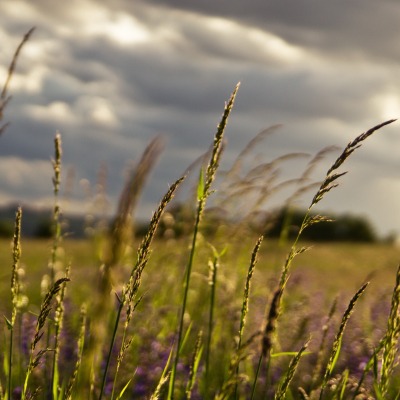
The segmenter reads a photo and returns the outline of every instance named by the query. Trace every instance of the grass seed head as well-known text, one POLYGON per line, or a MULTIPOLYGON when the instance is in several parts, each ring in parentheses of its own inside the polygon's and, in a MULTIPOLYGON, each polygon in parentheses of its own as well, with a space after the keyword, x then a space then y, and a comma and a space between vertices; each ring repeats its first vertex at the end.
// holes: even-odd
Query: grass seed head
POLYGON ((274 293, 271 303, 266 324, 264 331, 264 334, 262 338, 262 353, 264 357, 268 357, 272 349, 273 341, 273 335, 276 329, 277 320, 280 312, 280 304, 281 298, 283 291, 283 287, 279 287, 274 293))
POLYGON ((57 133, 54 140, 55 152, 55 158, 52 163, 53 165, 54 176, 53 179, 54 193, 57 197, 59 191, 59 187, 61 182, 61 168, 62 162, 61 164, 62 154, 62 146, 61 137, 60 133, 57 132, 57 133))
POLYGON ((321 388, 321 392, 323 390, 327 383, 335 366, 339 353, 345 328, 350 317, 359 298, 364 292, 369 284, 369 281, 360 288, 352 298, 344 314, 343 315, 339 329, 335 337, 330 354, 329 360, 325 372, 321 388))
POLYGON ((214 138, 213 149, 211 157, 209 164, 207 168, 206 177, 204 188, 204 195, 207 197, 210 193, 210 189, 220 162, 220 159, 223 148, 223 138, 228 118, 231 112, 240 84, 239 82, 235 88, 229 100, 226 105, 222 118, 218 126, 217 131, 214 138))
POLYGON ((328 170, 325 178, 318 191, 314 197, 309 208, 310 209, 320 201, 321 201, 325 194, 338 185, 336 182, 339 177, 343 176, 347 172, 341 173, 334 173, 350 156, 357 148, 361 147, 363 141, 365 140, 374 133, 381 128, 396 121, 395 119, 391 119, 375 126, 367 131, 361 134, 348 144, 340 155, 328 170))

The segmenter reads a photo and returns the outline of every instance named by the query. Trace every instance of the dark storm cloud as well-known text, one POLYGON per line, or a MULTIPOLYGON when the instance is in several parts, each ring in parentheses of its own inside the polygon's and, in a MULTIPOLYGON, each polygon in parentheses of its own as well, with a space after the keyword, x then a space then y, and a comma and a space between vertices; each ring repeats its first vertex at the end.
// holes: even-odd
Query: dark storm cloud
POLYGON ((397 44, 399 33, 397 27, 397 22, 400 15, 400 5, 394 0, 385 0, 378 2, 371 0, 358 0, 349 2, 344 0, 332 2, 321 2, 317 0, 309 0, 298 2, 287 0, 276 2, 267 2, 260 0, 253 0, 251 4, 236 0, 189 2, 182 0, 155 0, 155 3, 176 9, 189 11, 206 15, 232 19, 251 27, 256 27, 276 34, 289 42, 305 47, 316 49, 324 53, 335 53, 340 56, 384 57, 388 59, 397 59, 399 52, 397 44))

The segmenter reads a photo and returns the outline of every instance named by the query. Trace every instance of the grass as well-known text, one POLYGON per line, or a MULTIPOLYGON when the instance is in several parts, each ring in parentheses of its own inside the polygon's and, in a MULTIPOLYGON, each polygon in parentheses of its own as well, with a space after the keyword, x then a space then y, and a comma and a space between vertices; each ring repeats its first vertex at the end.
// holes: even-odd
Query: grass
MULTIPOLYGON (((303 231, 330 218, 310 213, 338 183, 343 165, 367 139, 393 120, 377 125, 358 136, 345 147, 319 184, 309 182, 309 173, 330 149, 324 149, 311 160, 300 177, 282 182, 278 180, 280 163, 305 155, 296 153, 279 157, 269 163, 253 166, 241 176, 243 160, 275 127, 258 134, 239 155, 231 170, 225 172, 220 195, 226 205, 236 204, 243 213, 230 225, 212 217, 213 199, 223 150, 225 129, 239 89, 238 84, 227 102, 210 149, 203 158, 190 167, 198 173, 189 227, 181 238, 158 237, 158 228, 187 174, 171 185, 161 200, 142 238, 133 237, 132 223, 137 201, 147 177, 161 150, 161 142, 157 138, 150 143, 122 192, 118 209, 110 229, 96 231, 96 241, 70 241, 63 231, 61 206, 58 195, 62 180, 62 135, 56 134, 53 167, 54 177, 53 239, 47 243, 26 240, 19 235, 24 222, 23 209, 16 210, 14 240, 0 242, 3 269, 1 308, 4 315, 0 375, 0 398, 103 399, 157 398, 176 399, 326 399, 399 398, 398 364, 400 268, 396 270, 398 250, 388 245, 337 244, 312 246, 302 240, 303 231), (269 239, 265 226, 261 236, 249 226, 272 193, 291 186, 295 189, 282 206, 290 206, 299 195, 311 192, 310 203, 296 237, 290 242, 287 235, 289 216, 279 241, 269 239)), ((24 38, 13 59, 2 95, 1 117, 9 101, 7 90, 20 50, 31 34, 31 30, 24 38)))

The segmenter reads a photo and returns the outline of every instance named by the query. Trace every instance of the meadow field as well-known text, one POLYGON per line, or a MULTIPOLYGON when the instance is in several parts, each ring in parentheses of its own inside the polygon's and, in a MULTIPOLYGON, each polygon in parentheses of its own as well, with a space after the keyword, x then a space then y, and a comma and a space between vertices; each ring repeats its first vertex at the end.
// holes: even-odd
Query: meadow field
MULTIPOLYGON (((177 231, 168 208, 187 173, 171 184, 142 233, 135 236, 132 217, 137 201, 157 152, 157 142, 150 143, 122 191, 118 208, 112 220, 93 228, 86 240, 71 240, 65 227, 60 195, 62 180, 62 137, 57 133, 54 138, 53 179, 54 204, 52 215, 52 237, 46 241, 20 237, 25 218, 23 208, 16 208, 13 237, 0 241, 2 334, 0 353, 0 399, 378 399, 399 399, 398 345, 400 330, 400 288, 399 249, 389 244, 336 243, 332 244, 303 242, 304 233, 313 226, 331 221, 329 216, 314 214, 314 209, 331 190, 336 190, 347 160, 371 135, 395 120, 386 121, 360 134, 341 151, 320 182, 309 184, 309 172, 328 150, 321 150, 296 182, 296 190, 282 206, 290 206, 299 194, 309 193, 309 205, 293 237, 285 234, 291 223, 289 214, 279 239, 271 238, 263 225, 255 227, 251 218, 235 219, 229 224, 213 217, 208 201, 221 192, 229 174, 221 181, 216 180, 225 144, 224 132, 239 89, 238 83, 226 104, 209 150, 200 161, 191 165, 197 178, 189 208, 188 224, 177 231)), ((248 171, 240 187, 230 184, 229 198, 240 201, 256 182, 259 196, 252 205, 256 221, 261 219, 259 206, 279 183, 273 181, 276 164, 292 156, 286 156, 248 171)), ((1 111, 8 105, 7 82, 2 94, 1 111)), ((12 74, 19 49, 9 69, 12 74)))
MULTIPOLYGON (((368 361, 386 330, 398 260, 398 248, 390 244, 322 243, 304 243, 310 250, 302 254, 295 260, 280 311, 279 323, 276 328, 269 372, 261 371, 253 398, 274 398, 276 388, 294 353, 311 337, 308 353, 303 356, 292 382, 293 389, 286 394, 287 398, 299 398, 297 386, 310 391, 317 378, 316 363, 318 358, 326 362, 343 314, 352 296, 363 283, 369 281, 369 286, 349 322, 341 344, 341 351, 329 382, 334 389, 341 388, 345 374, 353 385, 360 379, 368 361), (333 304, 337 304, 334 313, 329 317, 333 304), (325 347, 318 357, 322 341, 325 347)), ((210 284, 210 261, 215 259, 215 250, 201 238, 193 270, 186 314, 187 323, 192 327, 188 338, 187 351, 183 352, 179 367, 180 379, 184 382, 189 378, 191 361, 198 332, 203 331, 203 342, 210 346, 209 368, 211 372, 205 388, 204 343, 202 357, 199 361, 197 382, 191 394, 191 398, 215 398, 230 378, 229 367, 236 350, 246 280, 255 237, 244 240, 235 237, 229 244, 226 240, 214 238, 216 248, 227 246, 226 253, 220 257, 215 282, 215 292, 210 284), (211 293, 214 293, 211 339, 208 343, 211 293)), ((152 256, 142 276, 143 298, 137 308, 132 323, 132 343, 121 374, 121 382, 131 382, 123 398, 148 398, 156 389, 177 337, 173 327, 178 323, 185 272, 185 261, 188 256, 190 244, 186 238, 176 239, 158 239, 153 242, 152 256)), ((71 375, 78 357, 79 317, 82 304, 91 305, 99 283, 99 270, 98 243, 94 240, 65 240, 60 243, 57 257, 60 265, 71 265, 70 280, 64 300, 65 313, 60 342, 60 379, 71 375)), ((237 398, 250 398, 259 355, 263 345, 261 335, 256 334, 265 327, 269 304, 279 283, 279 274, 291 245, 280 245, 276 239, 265 238, 258 254, 258 262, 251 281, 246 327, 244 339, 251 338, 240 365, 240 383, 237 398)), ((35 332, 35 320, 40 312, 40 304, 49 288, 50 281, 49 258, 53 244, 51 240, 26 239, 21 241, 20 276, 20 291, 27 297, 20 309, 20 336, 18 341, 20 356, 29 357, 28 336, 35 332)), ((10 288, 12 257, 12 241, 3 239, 0 243, 2 268, 1 295, 2 315, 11 316, 10 288)), ((130 278, 129 266, 122 263, 115 279, 121 282, 130 278)), ((47 381, 39 373, 45 365, 43 359, 33 382, 44 389, 47 381)), ((340 398, 335 390, 327 390, 323 398, 340 398)), ((78 380, 74 398, 85 398, 78 380)), ((116 354, 110 365, 110 377, 115 373, 116 354)), ((109 378, 104 394, 105 399, 111 395, 109 378)), ((8 343, 9 330, 3 329, 3 340, 8 343)), ((183 397, 182 381, 178 387, 179 398, 183 397)), ((348 398, 356 392, 343 392, 342 398, 348 398)), ((111 296, 107 299, 117 307, 117 301, 111 296)), ((368 397, 359 396, 354 398, 376 398, 372 391, 368 397)), ((393 372, 393 388, 399 385, 393 372)), ((366 388, 371 391, 371 377, 366 388)), ((24 361, 17 367, 24 369, 24 361)), ((105 338, 110 338, 111 327, 105 338)), ((162 391, 160 399, 167 395, 162 391)), ((112 309, 109 314, 115 317, 112 309)))

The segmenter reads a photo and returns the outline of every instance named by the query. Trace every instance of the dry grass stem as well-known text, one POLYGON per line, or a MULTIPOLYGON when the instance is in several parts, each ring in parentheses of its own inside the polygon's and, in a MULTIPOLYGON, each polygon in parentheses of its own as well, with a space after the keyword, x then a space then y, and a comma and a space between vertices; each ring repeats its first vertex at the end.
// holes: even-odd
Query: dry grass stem
POLYGON ((19 207, 16 213, 15 223, 15 227, 13 239, 13 261, 11 283, 11 289, 13 309, 12 312, 11 325, 14 326, 16 317, 18 310, 19 299, 20 289, 18 269, 19 269, 19 263, 21 255, 21 229, 22 209, 19 207))
POLYGON ((124 254, 125 248, 132 238, 133 220, 134 213, 139 199, 149 175, 154 168, 161 154, 164 147, 164 141, 161 136, 156 136, 147 146, 135 168, 132 172, 120 196, 118 208, 112 230, 112 239, 111 253, 108 260, 106 260, 106 268, 111 268, 119 263, 124 254))
MULTIPOLYGON (((0 122, 3 118, 4 111, 11 98, 8 94, 8 89, 13 75, 15 70, 17 61, 20 53, 22 49, 25 44, 29 39, 33 32, 34 32, 35 28, 31 28, 24 36, 22 40, 17 48, 15 52, 7 73, 6 80, 3 87, 0 97, 0 122)), ((9 124, 8 123, 0 126, 0 135, 3 133, 9 124)))

